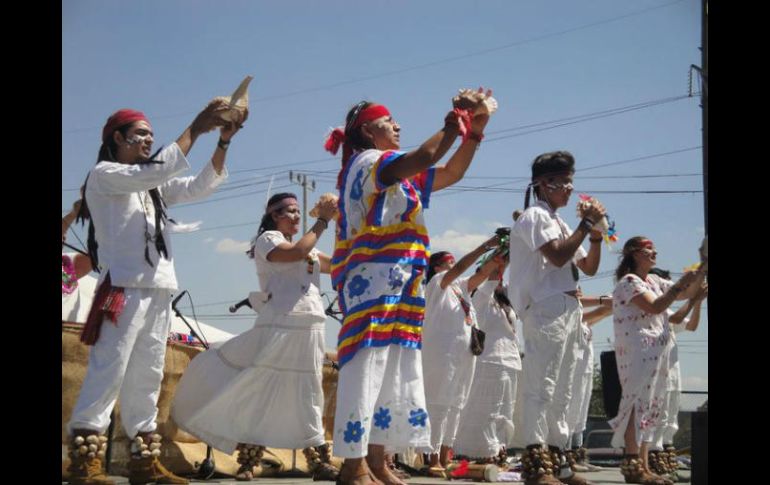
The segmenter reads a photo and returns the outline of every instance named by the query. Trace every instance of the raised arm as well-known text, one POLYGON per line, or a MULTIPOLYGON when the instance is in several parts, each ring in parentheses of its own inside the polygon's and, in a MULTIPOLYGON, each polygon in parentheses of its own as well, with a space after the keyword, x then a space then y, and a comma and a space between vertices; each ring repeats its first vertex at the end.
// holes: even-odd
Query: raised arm
MULTIPOLYGON (((591 239, 601 238, 601 233, 592 230, 594 225, 603 214, 603 207, 597 203, 588 208, 584 213, 584 218, 573 233, 566 240, 554 239, 541 246, 539 249, 547 260, 555 266, 561 267, 572 260, 585 237, 591 233, 591 239)), ((599 264, 600 244, 592 244, 587 257, 578 260, 577 265, 584 273, 590 276, 595 274, 599 264)))
POLYGON ((214 130, 218 126, 223 126, 227 123, 221 117, 222 112, 228 110, 228 104, 223 100, 220 99, 216 100, 212 100, 196 117, 193 121, 178 138, 176 142, 186 157, 188 155, 194 143, 201 134, 214 130))
POLYGON ((382 170, 380 177, 383 184, 387 185, 391 185, 402 179, 410 178, 424 171, 433 165, 447 152, 454 142, 459 132, 458 126, 447 123, 444 127, 433 135, 418 148, 405 154, 382 170))
MULTIPOLYGON (((324 230, 328 227, 329 221, 334 218, 337 208, 336 201, 327 200, 320 202, 318 206, 320 215, 309 231, 296 242, 282 242, 267 254, 267 260, 271 262, 294 262, 299 261, 307 257, 310 252, 315 246, 324 230)), ((324 268, 322 260, 322 273, 324 268)))
POLYGON ((468 291, 473 292, 480 285, 489 278, 489 276, 493 273, 495 269, 501 267, 504 263, 502 257, 498 256, 494 256, 485 262, 478 271, 471 276, 468 281, 468 291))
POLYGON ((473 117, 471 128, 471 135, 466 142, 462 143, 458 149, 449 160, 446 165, 436 167, 436 172, 434 181, 433 192, 450 186, 461 180, 469 167, 483 137, 483 131, 489 119, 489 115, 483 114, 473 117))
MULTIPOLYGON (((454 110, 449 112, 445 118, 445 126, 415 150, 407 153, 384 169, 381 174, 381 182, 386 185, 391 185, 402 179, 410 178, 428 169, 442 158, 451 147, 459 133, 459 125, 454 110)), ((478 114, 472 118, 470 127, 472 135, 467 143, 463 143, 447 165, 439 168, 436 173, 433 190, 439 190, 461 179, 468 167, 475 151, 476 146, 483 136, 483 130, 487 123, 489 116, 485 114, 478 114)), ((454 107, 475 113, 483 102, 485 96, 491 96, 491 89, 485 94, 479 93, 477 97, 470 98, 461 96, 453 100, 454 107)))
POLYGON ((662 295, 656 298, 651 292, 642 293, 631 299, 631 303, 637 306, 645 312, 653 314, 658 314, 666 310, 675 301, 676 297, 690 285, 697 277, 695 272, 684 273, 684 275, 662 295))
MULTIPOLYGON (((461 258, 452 268, 448 270, 446 275, 442 279, 440 285, 442 290, 449 286, 453 281, 461 275, 485 252, 490 249, 498 246, 499 242, 497 236, 493 236, 475 249, 461 258)), ((471 292, 475 287, 469 289, 471 292)))

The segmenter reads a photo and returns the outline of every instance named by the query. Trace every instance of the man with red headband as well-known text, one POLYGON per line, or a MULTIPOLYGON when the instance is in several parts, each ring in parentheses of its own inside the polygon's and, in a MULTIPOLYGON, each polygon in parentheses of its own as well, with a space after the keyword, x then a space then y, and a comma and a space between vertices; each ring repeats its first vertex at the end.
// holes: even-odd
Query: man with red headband
POLYGON ((231 122, 222 121, 221 114, 229 108, 224 101, 212 101, 173 144, 152 154, 153 132, 148 119, 140 111, 121 109, 109 117, 102 131, 102 141, 97 163, 87 176, 80 218, 90 218, 88 248, 93 267, 99 269, 100 281, 81 339, 85 344, 92 345, 87 372, 68 427, 70 434, 70 484, 112 484, 100 467, 106 440, 103 435, 109 424, 111 412, 119 395, 121 403, 121 420, 128 436, 134 438, 128 467, 132 484, 159 483, 189 483, 165 469, 159 462, 161 436, 155 433, 158 400, 163 373, 167 336, 170 326, 172 292, 178 289, 171 249, 169 223, 165 210, 169 205, 201 199, 212 193, 228 176, 223 162, 231 139, 238 131, 247 114, 231 122), (220 137, 210 162, 194 177, 174 177, 190 168, 186 157, 199 135, 212 130, 221 125, 220 137))
POLYGON ((522 435, 528 447, 523 459, 523 475, 526 485, 546 485, 564 483, 579 485, 590 483, 571 470, 563 452, 569 437, 566 409, 571 397, 578 334, 580 330, 581 312, 577 297, 578 269, 589 275, 594 275, 599 266, 602 235, 592 228, 606 212, 598 201, 593 200, 575 232, 571 231, 555 211, 566 206, 571 195, 575 160, 569 152, 559 151, 539 155, 532 164, 532 181, 526 192, 525 210, 511 228, 510 243, 509 296, 514 309, 522 320, 526 357, 522 363, 522 398, 521 411, 522 435), (580 246, 589 233, 590 249, 588 253, 580 246), (530 192, 534 188, 537 203, 529 208, 530 192))
POLYGON ((423 316, 425 306, 423 281, 429 255, 429 241, 422 210, 428 207, 431 193, 460 181, 469 166, 481 140, 489 115, 476 112, 486 96, 482 92, 476 101, 460 100, 445 119, 445 126, 414 151, 400 152, 400 126, 393 119, 386 107, 366 101, 359 103, 348 112, 345 127, 334 129, 325 147, 334 154, 342 144, 342 167, 338 179, 340 194, 335 249, 332 261, 332 281, 339 294, 339 302, 345 318, 338 339, 339 375, 334 433, 335 455, 346 458, 339 481, 346 484, 368 485, 380 481, 388 485, 404 484, 386 467, 385 451, 403 451, 409 447, 428 449, 430 445, 430 427, 425 400, 420 353, 423 316), (465 132, 464 141, 444 166, 432 167, 450 148, 460 132, 465 132))

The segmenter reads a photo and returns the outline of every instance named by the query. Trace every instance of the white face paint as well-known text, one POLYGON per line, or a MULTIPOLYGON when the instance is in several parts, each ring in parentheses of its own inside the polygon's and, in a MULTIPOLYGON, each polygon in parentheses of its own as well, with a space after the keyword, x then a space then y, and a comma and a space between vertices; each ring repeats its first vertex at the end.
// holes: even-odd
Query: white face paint
POLYGON ((550 183, 545 186, 552 190, 568 190, 572 191, 574 188, 572 183, 550 183))
POLYGON ((143 135, 134 134, 131 138, 126 139, 126 143, 130 146, 137 144, 143 143, 147 139, 152 137, 153 136, 149 134, 143 135))

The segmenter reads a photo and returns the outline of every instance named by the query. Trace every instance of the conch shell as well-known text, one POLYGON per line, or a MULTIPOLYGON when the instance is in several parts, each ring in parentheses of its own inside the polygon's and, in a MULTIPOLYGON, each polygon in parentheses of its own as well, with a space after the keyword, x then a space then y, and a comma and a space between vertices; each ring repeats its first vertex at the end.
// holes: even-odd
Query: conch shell
POLYGON ((453 106, 463 109, 469 105, 476 105, 477 107, 473 115, 482 114, 492 115, 498 108, 498 103, 495 98, 481 91, 469 89, 460 89, 458 95, 453 98, 453 106))
POLYGON ((318 202, 316 203, 314 207, 308 214, 312 217, 319 217, 320 213, 319 207, 321 203, 330 200, 335 202, 335 205, 338 201, 338 197, 335 193, 328 192, 321 195, 318 202))
POLYGON ((218 97, 214 100, 222 100, 229 104, 229 109, 223 110, 220 114, 222 119, 228 122, 232 122, 236 116, 237 113, 243 114, 248 107, 248 86, 254 76, 246 76, 230 97, 218 97))

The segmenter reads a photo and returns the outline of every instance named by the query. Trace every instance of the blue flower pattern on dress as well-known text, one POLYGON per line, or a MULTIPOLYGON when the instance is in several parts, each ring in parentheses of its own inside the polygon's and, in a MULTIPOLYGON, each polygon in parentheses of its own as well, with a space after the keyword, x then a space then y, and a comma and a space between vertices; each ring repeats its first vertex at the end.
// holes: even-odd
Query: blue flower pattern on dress
POLYGON ((348 421, 347 424, 347 428, 344 433, 344 441, 347 443, 355 442, 357 443, 360 441, 363 434, 363 429, 360 421, 356 421, 355 423, 348 421))
POLYGON ((389 425, 392 418, 390 415, 389 409, 387 408, 380 407, 378 412, 374 414, 374 425, 384 430, 389 428, 389 425))
POLYGON ((418 408, 418 409, 410 411, 409 423, 414 427, 420 426, 425 427, 428 415, 426 411, 422 408, 418 408))
POLYGON ((354 276, 349 285, 349 297, 352 298, 363 294, 370 284, 371 283, 360 275, 354 276))
POLYGON ((352 200, 360 200, 363 194, 362 179, 364 174, 364 170, 362 169, 358 171, 358 172, 351 186, 350 196, 352 200))

